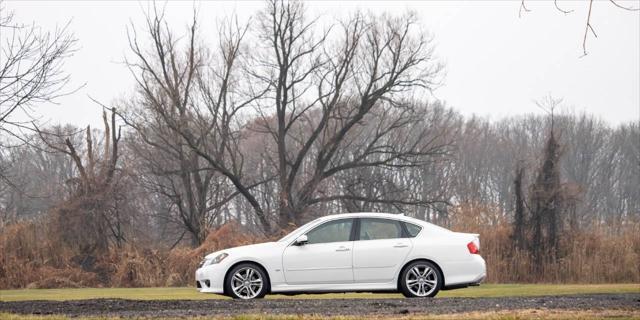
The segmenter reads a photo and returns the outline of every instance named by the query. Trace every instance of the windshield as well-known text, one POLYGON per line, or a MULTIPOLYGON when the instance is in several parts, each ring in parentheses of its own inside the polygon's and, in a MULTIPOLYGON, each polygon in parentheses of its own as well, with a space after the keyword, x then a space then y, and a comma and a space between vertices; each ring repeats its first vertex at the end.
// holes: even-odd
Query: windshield
POLYGON ((277 241, 280 242, 286 242, 292 240, 291 238, 301 230, 309 225, 310 225, 322 219, 320 218, 318 218, 297 228, 279 240, 277 241))

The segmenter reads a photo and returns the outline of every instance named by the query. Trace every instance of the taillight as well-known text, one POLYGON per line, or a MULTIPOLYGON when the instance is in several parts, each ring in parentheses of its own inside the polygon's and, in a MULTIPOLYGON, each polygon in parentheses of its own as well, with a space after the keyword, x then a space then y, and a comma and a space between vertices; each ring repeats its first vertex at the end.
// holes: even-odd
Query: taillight
POLYGON ((470 253, 473 254, 479 254, 479 249, 477 245, 472 241, 467 244, 467 247, 470 253))

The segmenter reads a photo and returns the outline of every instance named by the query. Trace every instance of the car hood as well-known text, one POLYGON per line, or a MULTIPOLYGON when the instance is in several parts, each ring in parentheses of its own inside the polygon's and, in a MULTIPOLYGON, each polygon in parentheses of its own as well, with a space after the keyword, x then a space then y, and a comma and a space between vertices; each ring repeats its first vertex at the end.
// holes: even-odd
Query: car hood
POLYGON ((277 242, 268 242, 264 243, 254 244, 224 249, 209 254, 205 256, 205 259, 211 259, 215 257, 219 254, 223 252, 230 254, 241 254, 245 252, 252 251, 259 251, 264 249, 277 247, 279 243, 277 242))

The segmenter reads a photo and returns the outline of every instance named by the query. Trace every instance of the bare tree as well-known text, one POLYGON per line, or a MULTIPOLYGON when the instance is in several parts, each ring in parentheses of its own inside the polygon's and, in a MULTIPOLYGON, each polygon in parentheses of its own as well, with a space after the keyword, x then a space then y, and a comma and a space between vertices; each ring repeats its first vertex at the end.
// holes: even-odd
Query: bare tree
POLYGON ((265 131, 275 139, 278 174, 279 202, 279 226, 285 229, 290 223, 299 224, 301 218, 310 205, 321 202, 356 198, 363 201, 375 201, 375 197, 363 198, 339 192, 326 195, 317 194, 323 182, 344 171, 367 167, 398 167, 416 165, 437 148, 428 141, 409 135, 407 140, 395 146, 389 144, 388 137, 397 134, 402 126, 412 123, 416 118, 415 110, 399 98, 402 94, 417 88, 431 89, 437 82, 441 67, 433 58, 433 47, 429 37, 418 31, 415 16, 410 14, 401 17, 354 15, 351 19, 329 29, 337 28, 340 36, 330 39, 330 31, 318 32, 317 20, 307 20, 303 4, 299 2, 270 1, 261 19, 261 38, 264 42, 266 53, 259 58, 257 71, 253 73, 255 78, 272 84, 267 101, 269 105, 259 109, 264 119, 265 131), (370 138, 362 140, 358 151, 350 157, 345 156, 344 149, 358 137, 362 138, 369 134, 370 138), (272 113, 274 105, 275 121, 268 120, 272 113), (386 113, 395 115, 385 119, 386 113), (303 173, 301 168, 311 166, 303 173))
POLYGON ((68 25, 51 32, 46 32, 36 25, 23 25, 15 22, 14 12, 7 10, 4 2, 0 1, 0 39, 2 46, 0 53, 0 131, 12 136, 17 136, 16 130, 22 125, 21 121, 10 117, 20 110, 23 114, 30 117, 30 111, 34 104, 53 101, 59 97, 74 91, 63 91, 71 78, 62 70, 63 62, 75 51, 76 39, 67 29, 68 25))
POLYGON ((358 135, 351 135, 340 154, 340 158, 354 158, 364 154, 363 149, 369 147, 372 137, 385 130, 392 130, 393 132, 382 138, 380 152, 372 152, 367 156, 370 162, 383 161, 389 156, 384 150, 409 150, 413 147, 407 145, 419 140, 430 149, 424 149, 426 156, 407 155, 407 157, 417 156, 412 161, 402 162, 389 162, 384 165, 369 165, 339 172, 334 178, 338 184, 332 193, 319 189, 318 193, 325 197, 331 197, 331 194, 342 194, 337 197, 348 211, 410 212, 419 208, 437 210, 440 205, 449 205, 447 195, 431 188, 437 185, 437 171, 442 171, 442 166, 452 160, 454 151, 453 145, 456 131, 455 114, 440 107, 437 103, 425 105, 413 101, 417 106, 412 106, 419 116, 415 119, 401 112, 385 111, 383 121, 367 121, 366 129, 358 132, 358 135), (400 124, 395 128, 391 129, 384 124, 400 124))
POLYGON ((138 95, 134 102, 139 112, 123 116, 126 122, 138 132, 143 142, 163 153, 173 161, 174 172, 165 172, 165 176, 173 175, 179 180, 179 184, 171 183, 169 192, 162 186, 164 194, 172 198, 178 209, 181 222, 193 236, 194 244, 200 243, 206 235, 206 220, 212 210, 219 209, 236 196, 241 195, 248 200, 264 227, 268 230, 269 224, 265 215, 250 189, 263 182, 245 178, 243 171, 243 157, 237 150, 242 139, 239 115, 257 96, 244 94, 238 90, 236 65, 240 52, 240 44, 248 27, 230 21, 223 27, 217 53, 219 60, 212 60, 206 49, 197 46, 197 21, 195 12, 187 35, 184 47, 180 47, 181 42, 170 31, 164 20, 164 12, 156 8, 147 16, 145 33, 152 42, 152 50, 145 50, 140 46, 135 27, 129 39, 133 57, 128 63, 137 83, 138 95), (217 197, 211 197, 210 192, 215 189, 217 197), (147 125, 146 116, 153 120, 147 125))
POLYGON ((205 238, 208 229, 215 227, 215 219, 221 212, 223 208, 236 194, 215 171, 209 170, 205 161, 188 147, 181 136, 167 127, 162 120, 158 119, 157 113, 149 112, 148 105, 141 101, 137 101, 141 107, 129 106, 123 115, 129 125, 136 131, 130 140, 131 151, 135 156, 135 160, 138 164, 140 182, 147 190, 164 198, 170 203, 170 207, 165 210, 154 212, 156 218, 170 225, 177 227, 178 235, 178 241, 182 239, 185 233, 189 235, 193 246, 200 245, 205 238))
POLYGON ((105 251, 113 241, 119 247, 126 241, 125 232, 130 217, 123 205, 123 201, 126 197, 126 177, 118 167, 119 151, 119 144, 121 137, 120 129, 116 123, 116 112, 113 108, 109 119, 105 110, 103 117, 105 127, 102 142, 102 150, 98 149, 99 144, 89 125, 84 135, 85 143, 84 153, 79 145, 74 144, 72 137, 45 132, 36 126, 37 132, 42 140, 51 149, 66 155, 73 161, 77 175, 67 182, 74 187, 71 194, 53 210, 55 223, 61 239, 68 245, 72 247, 77 247, 82 254, 91 255, 105 251))
POLYGON ((317 191, 326 180, 343 171, 365 167, 397 167, 417 165, 424 161, 422 157, 441 152, 442 145, 419 134, 399 135, 402 127, 420 120, 420 114, 412 105, 403 102, 401 95, 415 88, 431 89, 435 84, 442 65, 433 61, 431 40, 418 32, 414 15, 395 17, 370 17, 359 14, 340 25, 341 34, 330 44, 328 31, 316 37, 317 27, 314 21, 306 22, 302 3, 270 1, 260 21, 263 51, 256 50, 257 60, 249 60, 244 68, 250 75, 246 85, 240 86, 237 78, 243 75, 237 67, 246 28, 237 25, 221 33, 220 67, 208 68, 216 62, 206 60, 204 50, 195 46, 196 23, 191 25, 187 44, 182 54, 169 30, 163 27, 161 13, 148 19, 148 33, 154 45, 153 53, 140 49, 134 33, 131 44, 136 61, 130 62, 141 91, 168 127, 178 133, 188 147, 205 160, 209 169, 221 174, 250 205, 265 228, 269 228, 268 214, 251 189, 263 182, 246 178, 239 146, 244 138, 242 116, 246 107, 255 106, 262 118, 262 132, 273 138, 276 146, 274 156, 279 188, 278 219, 279 227, 286 228, 291 223, 297 224, 308 207, 316 203, 339 200, 348 196, 340 193, 318 195, 317 191), (343 148, 372 133, 371 137, 361 141, 359 152, 348 161, 343 148), (311 165, 310 175, 301 171, 307 165, 311 165), (389 143, 392 136, 403 139, 389 143), (275 106, 274 113, 265 103, 275 106), (175 111, 176 115, 169 114, 167 110, 175 111))

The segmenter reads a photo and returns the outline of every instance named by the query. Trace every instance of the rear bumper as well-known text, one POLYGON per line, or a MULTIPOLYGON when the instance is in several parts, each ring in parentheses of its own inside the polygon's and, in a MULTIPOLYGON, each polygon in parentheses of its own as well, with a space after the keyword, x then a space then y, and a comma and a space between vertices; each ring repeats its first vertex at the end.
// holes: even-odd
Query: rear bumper
POLYGON ((468 283, 462 283, 450 285, 446 285, 441 289, 444 290, 452 290, 457 289, 466 288, 470 286, 479 286, 482 281, 486 278, 486 274, 484 274, 479 277, 473 281, 468 283))
POLYGON ((478 285, 485 280, 486 276, 486 272, 479 276, 473 281, 472 281, 470 285, 478 285))
POLYGON ((485 280, 486 276, 486 263, 484 259, 479 255, 472 255, 474 256, 471 264, 472 266, 472 270, 474 270, 475 277, 473 278, 469 281, 466 281, 471 285, 478 285, 483 281, 485 280))
POLYGON ((450 262, 443 267, 445 275, 445 283, 444 288, 452 288, 465 287, 471 285, 476 285, 482 282, 486 277, 486 264, 484 259, 479 255, 473 254, 470 259, 462 261, 450 262))

